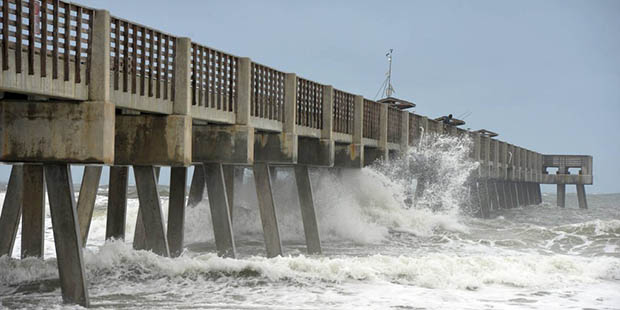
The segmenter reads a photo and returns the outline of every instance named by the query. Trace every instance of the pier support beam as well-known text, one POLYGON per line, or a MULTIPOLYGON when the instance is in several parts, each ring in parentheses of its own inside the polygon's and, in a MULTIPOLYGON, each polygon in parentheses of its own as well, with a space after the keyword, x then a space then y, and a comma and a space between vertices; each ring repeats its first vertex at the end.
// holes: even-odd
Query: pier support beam
POLYGON ((518 182, 518 189, 520 206, 527 206, 528 204, 527 190, 526 183, 524 182, 518 182))
POLYGON ((264 237, 266 247, 267 257, 274 257, 282 255, 282 248, 275 209, 269 166, 263 163, 255 163, 253 169, 256 186, 256 190, 264 237))
POLYGON ((504 187, 505 185, 503 181, 496 181, 495 184, 496 186, 496 190, 498 198, 498 207, 501 209, 506 209, 508 208, 506 198, 505 191, 504 187))
POLYGON ((300 206, 307 248, 308 254, 322 254, 320 238, 317 219, 313 199, 313 194, 310 177, 309 175, 307 166, 296 165, 295 169, 296 184, 297 186, 300 206))
POLYGON ((515 208, 519 206, 519 204, 517 192, 517 186, 515 182, 509 182, 508 185, 509 190, 511 199, 511 208, 515 208))
POLYGON ((145 249, 150 250, 159 255, 164 256, 169 256, 169 249, 163 221, 163 217, 160 204, 159 194, 157 190, 157 182, 155 170, 154 166, 133 166, 135 177, 139 201, 139 211, 144 229, 145 249))
POLYGON ((233 220, 234 200, 235 176, 235 170, 236 172, 235 166, 231 165, 223 165, 222 169, 223 171, 224 178, 227 197, 229 213, 230 220, 232 225, 233 220))
POLYGON ((112 239, 125 240, 125 235, 126 216, 127 202, 128 169, 129 168, 124 166, 111 166, 110 169, 108 193, 108 204, 105 240, 112 239))
POLYGON ((188 200, 188 206, 193 207, 200 203, 203 198, 205 186, 204 169, 201 164, 194 165, 194 170, 191 182, 189 195, 188 200))
POLYGON ((585 185, 583 184, 577 184, 576 187, 579 206, 580 209, 588 209, 586 194, 585 189, 585 185))
POLYGON ((541 205, 542 201, 541 184, 540 183, 536 183, 537 202, 539 205, 540 203, 541 205))
POLYGON ((494 180, 489 180, 487 182, 486 181, 489 193, 490 204, 489 202, 490 210, 498 210, 500 209, 498 193, 497 188, 497 182, 494 180))
POLYGON ((82 241, 82 246, 86 245, 92 218, 102 170, 102 166, 85 166, 77 204, 78 220, 80 228, 80 233, 82 241))
POLYGON ((60 280, 60 284, 64 302, 69 303, 76 303, 85 307, 89 307, 89 299, 84 264, 82 254, 82 246, 76 208, 73 193, 73 185, 71 177, 70 168, 68 164, 46 164, 44 167, 47 186, 57 259, 60 280))
POLYGON ((0 256, 6 255, 10 256, 12 253, 21 215, 23 191, 23 166, 18 164, 12 166, 11 172, 8 183, 2 210, 0 217, 0 256))
POLYGON ((232 227, 232 223, 229 211, 230 209, 227 194, 225 178, 222 164, 218 163, 204 163, 203 165, 212 220, 214 232, 214 236, 218 255, 225 257, 236 258, 236 251, 232 227))
POLYGON ((22 209, 22 228, 21 251, 21 258, 34 257, 43 258, 44 251, 45 231, 45 180, 44 176, 43 165, 29 164, 23 165, 23 192, 24 190, 22 209))
POLYGON ((485 218, 489 218, 490 216, 489 194, 488 188, 487 185, 487 181, 485 180, 480 179, 478 182, 478 189, 480 205, 480 217, 485 218))
POLYGON ((557 184, 557 206, 563 208, 565 208, 565 203, 566 189, 566 185, 564 184, 557 184))
POLYGON ((183 252, 184 234, 185 202, 187 175, 187 167, 171 167, 169 203, 168 214, 167 235, 171 257, 177 257, 183 252))

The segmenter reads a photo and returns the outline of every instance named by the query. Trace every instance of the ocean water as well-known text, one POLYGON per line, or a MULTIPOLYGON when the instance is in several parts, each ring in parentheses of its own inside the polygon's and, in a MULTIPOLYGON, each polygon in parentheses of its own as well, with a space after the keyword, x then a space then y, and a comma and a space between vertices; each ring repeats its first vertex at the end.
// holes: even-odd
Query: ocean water
MULTIPOLYGON (((283 257, 266 259, 253 181, 249 169, 237 183, 233 224, 239 258, 233 260, 215 256, 213 235, 207 199, 186 212, 186 251, 178 258, 164 258, 145 251, 134 251, 131 245, 138 205, 136 196, 131 194, 128 204, 127 241, 104 241, 107 198, 106 188, 100 190, 84 258, 92 307, 104 309, 434 309, 620 309, 620 194, 588 195, 590 210, 578 210, 575 194, 567 194, 567 209, 555 208, 555 194, 544 194, 542 205, 494 211, 490 220, 470 216, 478 207, 469 203, 465 182, 476 165, 467 160, 470 142, 443 137, 429 137, 425 143, 411 150, 403 159, 360 170, 335 173, 325 170, 311 170, 324 255, 307 256, 294 180, 287 169, 280 169, 274 183, 278 220, 285 253, 283 257), (430 182, 423 195, 413 206, 404 202, 417 185, 413 175, 424 175, 430 182)), ((19 261, 19 234, 12 257, 0 257, 0 308, 80 308, 62 303, 48 209, 45 260, 30 258, 19 261)), ((164 215, 167 211, 167 193, 162 190, 164 215)))

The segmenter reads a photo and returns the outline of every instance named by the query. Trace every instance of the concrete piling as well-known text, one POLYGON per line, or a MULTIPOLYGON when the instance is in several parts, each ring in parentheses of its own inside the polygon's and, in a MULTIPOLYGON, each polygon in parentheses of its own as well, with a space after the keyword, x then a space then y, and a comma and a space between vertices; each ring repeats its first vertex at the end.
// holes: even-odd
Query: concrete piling
POLYGON ((296 165, 294 169, 296 180, 303 224, 308 254, 321 254, 322 252, 317 218, 313 200, 313 194, 311 182, 307 166, 296 165))
POLYGON ((80 233, 83 244, 82 246, 86 245, 92 218, 102 170, 102 166, 85 166, 77 204, 78 220, 80 228, 80 233))
MULTIPOLYGON (((142 217, 141 213, 143 213, 139 207, 137 215, 134 234, 134 238, 133 245, 134 249, 138 250, 142 250, 146 249, 146 239, 145 234, 146 234, 142 217)), ((159 182, 159 178, 161 167, 153 167, 155 176, 155 181, 156 187, 159 182)), ((135 170, 134 173, 135 175, 135 170)))
POLYGON ((557 184, 557 206, 563 208, 565 208, 565 203, 566 189, 566 185, 564 184, 557 184))
POLYGON ((229 212, 230 219, 232 224, 234 205, 234 197, 235 175, 235 170, 236 172, 235 166, 231 165, 223 165, 222 167, 227 197, 229 212))
POLYGON ((9 255, 9 257, 12 253, 21 215, 23 191, 23 166, 15 163, 12 167, 6 192, 2 210, 0 217, 0 256, 9 255))
POLYGON ((69 303, 75 303, 88 308, 90 302, 87 287, 86 278, 82 253, 82 245, 76 207, 73 192, 73 185, 71 177, 70 168, 68 164, 45 164, 44 169, 47 186, 57 259, 60 280, 60 284, 64 302, 69 303))
POLYGON ((111 166, 110 169, 108 193, 108 203, 106 229, 106 239, 112 239, 125 240, 126 211, 127 207, 128 167, 124 166, 111 166))
POLYGON ((23 165, 23 179, 22 222, 21 257, 36 257, 43 258, 45 236, 45 181, 43 167, 42 165, 28 164, 23 165))
POLYGON ((582 209, 588 209, 587 201, 584 184, 578 184, 576 185, 579 208, 582 209))
POLYGON ((480 217, 485 218, 489 218, 490 216, 490 204, 489 193, 486 180, 479 180, 477 185, 478 189, 480 208, 480 217))
POLYGON ((275 209, 275 204, 273 196, 269 165, 261 163, 254 163, 253 170, 256 186, 256 190, 264 237, 266 247, 267 257, 274 257, 282 255, 282 248, 278 226, 275 209))
POLYGON ((194 170, 190 186, 190 190, 188 198, 188 206, 191 207, 196 206, 203 198, 205 188, 204 169, 201 164, 194 165, 194 170))
POLYGON ((163 221, 163 217, 160 204, 159 194, 157 190, 157 183, 155 170, 153 166, 133 166, 139 201, 139 208, 144 229, 145 250, 150 250, 159 255, 164 256, 169 256, 169 249, 163 221))
POLYGON ((168 212, 167 235, 171 257, 177 257, 183 252, 184 235, 185 201, 187 177, 187 167, 171 167, 170 184, 170 191, 168 212))
POLYGON ((230 211, 229 202, 227 195, 226 183, 225 181, 223 165, 219 163, 204 163, 203 165, 212 220, 215 240, 218 255, 225 257, 236 257, 236 251, 232 227, 232 223, 229 211, 230 211))

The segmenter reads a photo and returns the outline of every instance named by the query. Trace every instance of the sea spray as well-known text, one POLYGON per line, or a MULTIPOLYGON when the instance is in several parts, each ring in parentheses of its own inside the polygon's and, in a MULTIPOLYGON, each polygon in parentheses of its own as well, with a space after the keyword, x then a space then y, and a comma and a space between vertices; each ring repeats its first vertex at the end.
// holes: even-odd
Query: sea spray
MULTIPOLYGON (((455 231, 463 231, 467 228, 458 222, 462 209, 468 199, 468 190, 465 184, 477 164, 469 159, 471 139, 433 135, 427 135, 419 146, 411 148, 401 157, 388 161, 380 162, 362 169, 344 169, 338 173, 325 169, 312 169, 311 174, 320 233, 323 240, 346 240, 361 244, 370 244, 382 242, 389 236, 390 231, 399 231, 421 236, 430 236, 436 228, 455 231), (416 184, 415 179, 422 177, 428 182, 417 208, 409 208, 405 202, 407 195, 416 184)), ((292 169, 278 168, 279 172, 272 182, 281 239, 285 241, 303 241, 304 235, 295 182, 292 169)), ((236 181, 233 216, 233 227, 236 237, 257 241, 262 241, 262 229, 257 204, 254 180, 248 169, 243 178, 236 181)), ((202 242, 211 242, 213 238, 208 199, 187 211, 186 230, 187 243, 202 242)))
POLYGON ((410 195, 415 192, 418 186, 422 186, 423 190, 418 197, 415 197, 415 205, 419 208, 428 208, 433 210, 456 215, 461 212, 471 214, 477 207, 469 204, 469 191, 466 185, 479 164, 470 158, 472 140, 465 136, 459 137, 444 135, 426 134, 418 145, 412 146, 400 157, 386 161, 378 161, 373 168, 385 175, 392 183, 400 185, 403 193, 410 195))

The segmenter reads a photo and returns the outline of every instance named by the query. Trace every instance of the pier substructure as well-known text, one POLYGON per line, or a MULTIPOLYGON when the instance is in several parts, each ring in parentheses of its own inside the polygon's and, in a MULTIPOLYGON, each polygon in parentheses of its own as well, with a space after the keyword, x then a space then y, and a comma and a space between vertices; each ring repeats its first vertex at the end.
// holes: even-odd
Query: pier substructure
POLYGON ((505 186, 503 181, 499 180, 495 182, 498 199, 498 205, 500 209, 506 209, 508 208, 507 204, 507 200, 506 193, 504 187, 505 186))
POLYGON ((582 209, 588 209, 587 201, 584 184, 576 184, 577 193, 579 208, 582 209))
POLYGON ((310 177, 307 166, 296 165, 294 169, 296 180, 303 224, 308 254, 321 254, 322 252, 316 212, 313 200, 313 192, 310 177))
POLYGON ((267 257, 274 257, 282 255, 282 248, 277 220, 275 209, 275 203, 273 197, 272 186, 269 165, 262 163, 255 163, 253 169, 256 186, 256 190, 260 214, 267 254, 267 257))
POLYGON ((106 240, 110 239, 125 240, 125 230, 126 220, 127 200, 128 174, 128 167, 124 166, 111 166, 109 176, 108 198, 106 232, 105 236, 106 240))
POLYGON ((487 184, 487 180, 483 179, 479 179, 478 182, 477 186, 478 190, 480 207, 480 217, 485 218, 489 218, 490 216, 490 207, 491 209, 490 201, 490 197, 488 188, 487 184))
POLYGON ((557 206, 563 208, 565 208, 566 187, 566 185, 564 184, 557 184, 557 206))
POLYGON ((184 236, 185 203, 187 176, 187 167, 171 167, 169 201, 167 231, 167 237, 169 245, 170 254, 173 258, 178 256, 183 252, 184 236))
POLYGON ((188 204, 187 202, 188 207, 193 207, 197 205, 203 198, 205 188, 204 169, 201 164, 195 164, 190 186, 190 189, 188 199, 188 204))
POLYGON ((15 164, 12 167, 3 204, 2 212, 0 215, 0 256, 8 255, 9 256, 12 254, 21 215, 23 194, 23 165, 15 164))
POLYGON ((56 252, 62 293, 64 301, 70 303, 76 303, 86 307, 89 307, 89 297, 87 288, 86 277, 82 253, 82 245, 76 207, 74 199, 70 169, 69 164, 46 164, 44 168, 47 185, 56 252))
POLYGON ((44 176, 43 165, 25 164, 23 167, 23 184, 22 223, 21 256, 23 258, 32 256, 35 257, 43 258, 45 234, 45 180, 44 176))
POLYGON ((102 166, 85 166, 77 204, 78 220, 80 228, 80 233, 82 241, 82 246, 86 246, 96 200, 102 170, 102 166))
POLYGON ((218 255, 225 257, 236 257, 236 251, 232 227, 232 222, 230 214, 230 206, 231 202, 228 197, 223 165, 219 163, 204 163, 203 166, 209 199, 209 203, 213 225, 215 241, 218 255))

